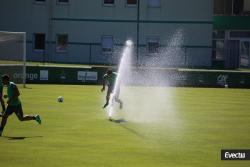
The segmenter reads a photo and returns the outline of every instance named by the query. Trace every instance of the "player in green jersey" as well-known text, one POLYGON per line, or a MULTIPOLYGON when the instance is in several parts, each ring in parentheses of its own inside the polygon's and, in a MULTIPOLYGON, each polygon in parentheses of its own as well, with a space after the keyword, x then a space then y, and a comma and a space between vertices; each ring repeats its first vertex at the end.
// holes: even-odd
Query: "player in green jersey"
POLYGON ((4 112, 5 110, 5 104, 3 98, 3 85, 1 81, 0 83, 0 101, 2 108, 2 114, 0 111, 0 115, 1 117, 4 112))
POLYGON ((123 106, 123 102, 119 99, 120 87, 120 83, 117 84, 116 92, 114 92, 116 79, 118 75, 117 73, 113 72, 111 71, 113 70, 108 70, 106 74, 103 77, 103 86, 101 90, 102 92, 105 91, 105 85, 109 86, 108 87, 106 98, 106 102, 104 106, 102 107, 105 108, 109 105, 109 101, 111 93, 115 93, 114 96, 115 101, 119 103, 120 104, 120 108, 124 107, 123 106))
POLYGON ((11 82, 9 76, 5 74, 5 75, 2 76, 2 83, 7 86, 7 94, 8 98, 7 103, 8 104, 6 109, 2 117, 2 119, 0 129, 0 136, 1 136, 5 126, 7 122, 8 117, 13 113, 15 113, 19 120, 22 121, 27 121, 34 120, 41 124, 41 120, 39 115, 33 116, 28 115, 24 115, 22 108, 21 102, 19 98, 20 94, 20 93, 15 83, 11 82))

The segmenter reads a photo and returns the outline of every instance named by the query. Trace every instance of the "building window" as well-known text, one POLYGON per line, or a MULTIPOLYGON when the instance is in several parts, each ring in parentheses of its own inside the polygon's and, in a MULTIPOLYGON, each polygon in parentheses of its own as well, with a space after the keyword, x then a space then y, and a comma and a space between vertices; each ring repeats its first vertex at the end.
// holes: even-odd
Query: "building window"
POLYGON ((250 31, 230 31, 230 38, 250 38, 250 31))
POLYGON ((63 52, 67 52, 68 46, 68 35, 66 34, 57 34, 56 47, 56 52, 63 53, 63 52))
POLYGON ((115 2, 115 0, 103 0, 103 4, 106 6, 114 6, 115 2))
POLYGON ((148 0, 148 7, 160 7, 161 5, 161 4, 160 0, 148 0))
POLYGON ((221 31, 215 30, 213 32, 213 39, 224 39, 225 37, 225 31, 221 31))
POLYGON ((248 0, 215 0, 214 3, 214 13, 220 15, 241 15, 250 14, 249 12, 250 10, 250 1, 248 0))
POLYGON ((69 4, 69 0, 57 0, 57 3, 60 4, 67 4, 65 5, 69 4))
POLYGON ((244 3, 244 10, 243 8, 244 14, 250 15, 250 0, 245 0, 244 3))
POLYGON ((212 53, 213 51, 212 58, 214 60, 224 60, 224 40, 213 40, 213 49, 212 53))
POLYGON ((137 4, 137 0, 126 0, 127 2, 128 7, 129 6, 133 6, 137 4))
POLYGON ((34 3, 39 4, 43 4, 47 1, 45 0, 34 0, 34 3))
POLYGON ((106 53, 112 52, 113 48, 113 37, 111 36, 103 36, 102 39, 102 51, 106 53))
POLYGON ((233 14, 235 15, 239 15, 243 14, 244 4, 244 0, 234 0, 233 3, 233 14))
POLYGON ((45 50, 45 34, 43 33, 37 33, 35 34, 34 35, 34 50, 41 51, 45 50))
POLYGON ((250 41, 241 41, 240 44, 240 67, 245 68, 250 67, 249 65, 250 65, 250 41))
POLYGON ((150 54, 159 53, 160 44, 159 43, 159 38, 148 38, 147 41, 147 52, 150 54))
POLYGON ((214 31, 213 32, 213 38, 212 53, 212 59, 215 60, 224 60, 224 53, 225 47, 224 49, 225 45, 224 47, 225 41, 225 31, 220 31, 216 30, 214 31))
POLYGON ((232 2, 233 4, 232 0, 214 0, 214 13, 216 14, 220 14, 218 15, 222 14, 231 15, 232 13, 232 2))

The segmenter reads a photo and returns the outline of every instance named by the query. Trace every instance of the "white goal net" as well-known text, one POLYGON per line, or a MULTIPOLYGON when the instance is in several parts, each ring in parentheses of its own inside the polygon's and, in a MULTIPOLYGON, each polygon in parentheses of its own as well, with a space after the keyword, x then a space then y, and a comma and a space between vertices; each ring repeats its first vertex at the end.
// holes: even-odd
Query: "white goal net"
POLYGON ((21 84, 25 87, 26 79, 26 33, 24 32, 12 32, 0 31, 0 75, 7 74, 12 78, 10 79, 16 83, 21 84))

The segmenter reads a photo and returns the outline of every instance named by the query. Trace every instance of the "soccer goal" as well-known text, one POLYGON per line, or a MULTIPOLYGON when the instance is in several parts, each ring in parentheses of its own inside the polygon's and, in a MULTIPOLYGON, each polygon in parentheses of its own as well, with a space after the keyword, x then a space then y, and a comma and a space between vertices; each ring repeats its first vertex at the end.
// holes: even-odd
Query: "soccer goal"
POLYGON ((26 32, 14 32, 0 31, 0 74, 8 74, 15 83, 19 84, 23 84, 24 88, 26 84, 26 32))

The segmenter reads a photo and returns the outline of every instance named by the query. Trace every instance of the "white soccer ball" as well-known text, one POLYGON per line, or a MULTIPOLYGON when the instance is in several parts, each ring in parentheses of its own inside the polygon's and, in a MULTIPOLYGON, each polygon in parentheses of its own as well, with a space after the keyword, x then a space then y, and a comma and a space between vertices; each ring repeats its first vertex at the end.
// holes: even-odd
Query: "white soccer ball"
POLYGON ((64 100, 65 99, 61 96, 59 96, 57 100, 58 100, 59 103, 62 103, 64 100))

